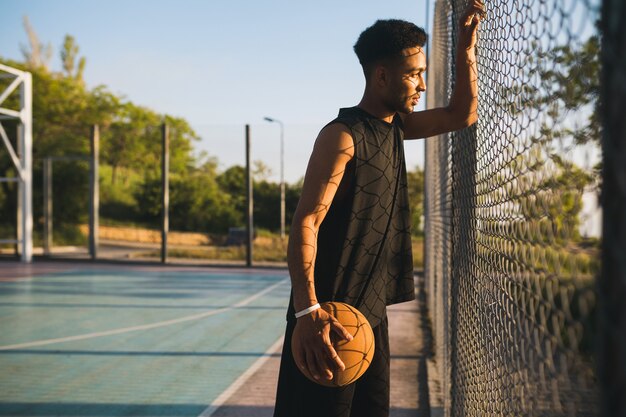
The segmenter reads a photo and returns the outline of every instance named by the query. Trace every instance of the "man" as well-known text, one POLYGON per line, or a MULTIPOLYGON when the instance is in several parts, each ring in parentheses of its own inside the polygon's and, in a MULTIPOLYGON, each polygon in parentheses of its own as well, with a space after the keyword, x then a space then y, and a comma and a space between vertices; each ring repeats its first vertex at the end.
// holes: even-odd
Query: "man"
POLYGON ((408 196, 402 140, 429 137, 470 126, 477 120, 477 74, 475 48, 477 27, 485 12, 482 0, 472 0, 459 23, 455 88, 448 106, 414 113, 413 109, 426 87, 422 76, 426 70, 425 31, 411 23, 399 20, 378 21, 362 33, 354 47, 366 77, 366 87, 361 101, 356 107, 341 109, 338 117, 322 129, 316 141, 308 166, 299 203, 292 223, 288 251, 288 261, 292 287, 274 417, 376 417, 389 416, 389 351, 386 306, 414 299, 408 196), (337 321, 318 306, 321 301, 342 301, 356 307, 367 317, 374 331, 376 348, 371 366, 356 383, 340 388, 328 388, 312 382, 305 377, 305 372, 317 379, 332 379, 333 370, 345 368, 333 347, 332 340, 352 337, 337 321))

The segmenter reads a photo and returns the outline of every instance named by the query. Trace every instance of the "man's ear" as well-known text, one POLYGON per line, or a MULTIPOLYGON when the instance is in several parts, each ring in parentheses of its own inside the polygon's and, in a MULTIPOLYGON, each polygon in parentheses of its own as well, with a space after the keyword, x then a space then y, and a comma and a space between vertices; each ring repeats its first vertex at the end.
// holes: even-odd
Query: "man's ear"
POLYGON ((374 68, 374 72, 373 75, 375 84, 380 87, 384 87, 388 85, 387 84, 389 79, 388 69, 384 66, 379 64, 374 68))

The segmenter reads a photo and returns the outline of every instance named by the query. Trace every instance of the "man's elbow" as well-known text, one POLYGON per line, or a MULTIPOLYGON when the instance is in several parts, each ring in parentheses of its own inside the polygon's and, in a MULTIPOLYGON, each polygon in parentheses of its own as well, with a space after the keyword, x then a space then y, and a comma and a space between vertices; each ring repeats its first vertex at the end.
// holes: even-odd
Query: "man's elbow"
POLYGON ((462 119, 461 123, 462 127, 460 128, 466 128, 471 126, 474 124, 478 121, 478 117, 476 112, 475 111, 465 115, 462 119))
POLYGON ((311 231, 316 234, 323 218, 319 213, 301 213, 297 209, 292 221, 291 230, 296 232, 301 233, 305 230, 311 231))
POLYGON ((448 111, 450 115, 451 123, 453 130, 460 130, 471 126, 477 122, 478 118, 475 106, 469 105, 471 106, 463 107, 449 106, 448 111))
POLYGON ((476 111, 470 111, 464 110, 466 111, 460 111, 454 112, 453 120, 453 124, 455 128, 454 130, 460 130, 471 126, 477 122, 478 118, 476 111))

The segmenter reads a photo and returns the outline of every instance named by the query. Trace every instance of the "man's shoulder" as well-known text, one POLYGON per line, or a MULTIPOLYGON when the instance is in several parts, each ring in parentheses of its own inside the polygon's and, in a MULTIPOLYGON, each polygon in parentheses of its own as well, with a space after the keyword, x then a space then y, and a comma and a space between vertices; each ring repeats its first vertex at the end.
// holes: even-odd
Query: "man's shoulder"
POLYGON ((346 126, 350 127, 355 124, 362 120, 362 115, 358 111, 357 107, 350 107, 346 108, 340 108, 338 113, 336 117, 332 120, 328 122, 326 126, 337 124, 342 124, 346 126))
POLYGON ((335 119, 327 124, 320 132, 316 141, 318 144, 335 147, 343 148, 347 146, 353 146, 353 136, 351 126, 339 120, 335 119))
POLYGON ((347 108, 341 108, 336 118, 327 123, 322 130, 322 132, 329 130, 337 135, 339 134, 346 133, 350 135, 355 140, 364 133, 363 125, 367 118, 365 114, 357 107, 349 107, 347 108))
POLYGON ((348 108, 340 108, 337 116, 325 125, 321 130, 319 136, 322 137, 331 137, 336 139, 347 134, 352 137, 353 135, 353 128, 359 121, 358 114, 355 110, 355 107, 350 107, 348 108))
POLYGON ((372 118, 373 116, 368 113, 364 110, 358 106, 352 106, 354 107, 341 108, 336 119, 345 120, 355 124, 360 123, 364 121, 372 118))

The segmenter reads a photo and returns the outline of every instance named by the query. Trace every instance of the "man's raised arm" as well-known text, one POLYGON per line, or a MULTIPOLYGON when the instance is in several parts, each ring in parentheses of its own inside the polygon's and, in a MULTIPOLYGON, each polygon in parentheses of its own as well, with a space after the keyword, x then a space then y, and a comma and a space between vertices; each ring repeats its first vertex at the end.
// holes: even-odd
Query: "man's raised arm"
POLYGON ((455 86, 448 106, 413 113, 404 117, 404 129, 405 139, 416 139, 429 137, 448 132, 462 129, 477 122, 478 90, 477 82, 478 76, 475 51, 477 27, 480 21, 485 15, 484 3, 480 0, 474 0, 463 14, 459 22, 456 58, 455 86))

